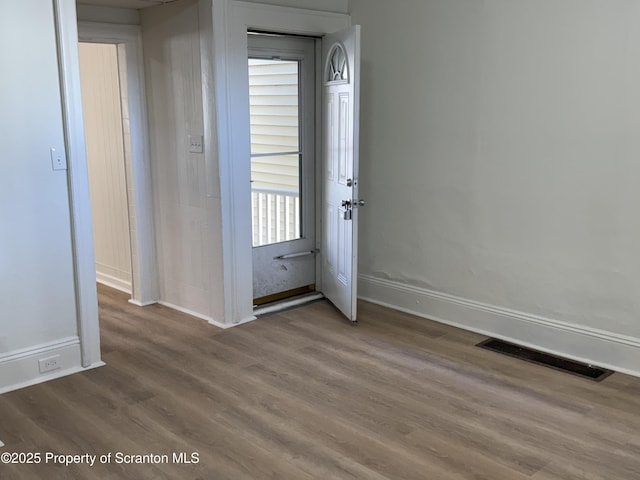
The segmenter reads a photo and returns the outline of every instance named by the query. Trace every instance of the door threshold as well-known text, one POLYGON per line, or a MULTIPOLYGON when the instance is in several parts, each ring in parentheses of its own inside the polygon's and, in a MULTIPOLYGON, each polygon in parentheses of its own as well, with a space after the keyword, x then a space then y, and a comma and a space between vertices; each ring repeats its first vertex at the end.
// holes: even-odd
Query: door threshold
POLYGON ((264 305, 254 307, 253 313, 255 317, 259 317, 301 306, 325 298, 323 294, 317 291, 293 297, 292 297, 264 305))
POLYGON ((293 289, 269 295, 258 298, 254 298, 253 302, 254 304, 254 308, 265 305, 274 303, 278 301, 291 298, 300 296, 304 294, 317 291, 315 284, 311 284, 306 286, 293 289))

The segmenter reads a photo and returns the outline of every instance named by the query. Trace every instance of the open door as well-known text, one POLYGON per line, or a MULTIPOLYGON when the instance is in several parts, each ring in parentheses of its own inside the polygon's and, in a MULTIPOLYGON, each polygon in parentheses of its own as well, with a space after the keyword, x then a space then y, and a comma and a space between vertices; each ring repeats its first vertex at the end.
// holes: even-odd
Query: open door
POLYGON ((322 74, 323 96, 323 123, 322 166, 323 170, 322 209, 322 289, 325 296, 350 320, 355 322, 357 318, 357 276, 358 208, 365 204, 358 196, 359 132, 359 114, 360 26, 355 26, 323 37, 323 70, 322 74))

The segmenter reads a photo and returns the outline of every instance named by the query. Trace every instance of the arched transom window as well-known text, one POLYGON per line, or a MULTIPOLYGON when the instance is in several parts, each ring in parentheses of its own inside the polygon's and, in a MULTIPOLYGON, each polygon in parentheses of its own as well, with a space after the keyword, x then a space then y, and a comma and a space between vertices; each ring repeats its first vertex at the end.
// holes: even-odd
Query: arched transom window
POLYGON ((339 44, 334 46, 329 55, 329 64, 327 70, 327 75, 326 82, 348 81, 348 76, 347 59, 343 47, 339 44))

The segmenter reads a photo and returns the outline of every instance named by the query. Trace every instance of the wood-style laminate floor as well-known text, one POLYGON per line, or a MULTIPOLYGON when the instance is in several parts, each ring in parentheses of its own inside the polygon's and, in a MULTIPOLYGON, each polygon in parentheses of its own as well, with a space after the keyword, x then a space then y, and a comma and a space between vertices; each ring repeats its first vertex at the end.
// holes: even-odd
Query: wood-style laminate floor
POLYGON ((474 347, 483 337, 366 303, 360 303, 360 324, 351 327, 327 302, 319 302, 225 331, 161 306, 139 308, 127 303, 125 294, 99 287, 103 358, 107 366, 0 396, 0 439, 7 444, 0 452, 53 452, 59 454, 113 454, 110 465, 0 465, 0 479, 296 479, 385 479, 640 480, 640 379, 617 374, 598 384, 474 347), (169 464, 115 464, 115 454, 168 454, 169 464), (198 453, 198 464, 173 464, 172 452, 198 453))

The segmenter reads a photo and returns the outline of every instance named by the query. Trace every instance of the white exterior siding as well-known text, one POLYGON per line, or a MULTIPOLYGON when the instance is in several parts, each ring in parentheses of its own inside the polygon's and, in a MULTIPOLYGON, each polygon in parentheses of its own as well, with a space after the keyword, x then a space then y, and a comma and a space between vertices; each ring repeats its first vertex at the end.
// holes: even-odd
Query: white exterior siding
POLYGON ((299 164, 300 160, 299 129, 299 108, 298 63, 275 60, 249 59, 249 74, 251 125, 251 154, 253 245, 257 246, 285 241, 300 237, 300 210, 299 195, 300 189, 299 164))
MULTIPOLYGON (((251 149, 252 155, 299 152, 298 85, 298 62, 249 59, 249 75, 251 118, 251 149)), ((272 189, 293 194, 299 192, 299 155, 295 154, 252 158, 252 179, 254 189, 272 189)))

